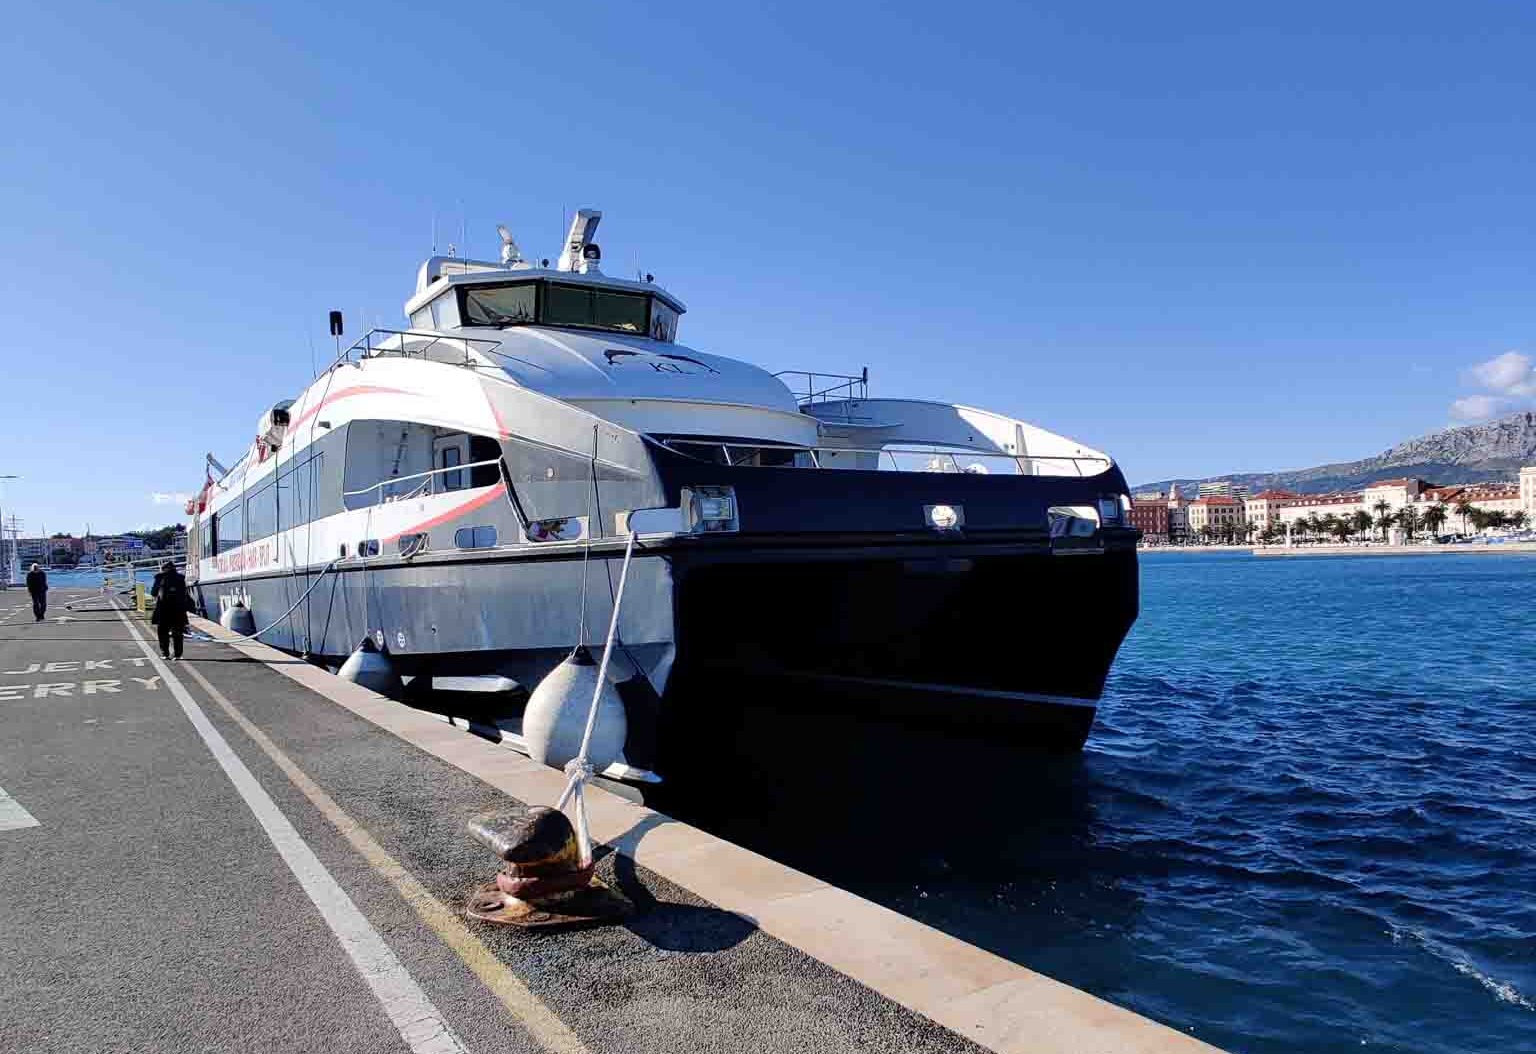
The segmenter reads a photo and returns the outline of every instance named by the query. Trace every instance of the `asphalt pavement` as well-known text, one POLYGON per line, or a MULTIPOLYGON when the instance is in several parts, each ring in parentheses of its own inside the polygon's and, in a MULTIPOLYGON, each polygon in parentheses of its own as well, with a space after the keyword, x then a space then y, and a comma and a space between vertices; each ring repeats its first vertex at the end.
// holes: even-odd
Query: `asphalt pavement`
POLYGON ((163 666, 149 656, 154 630, 86 595, 74 611, 54 592, 47 622, 34 623, 24 590, 0 592, 0 985, 0 1051, 539 1051, 959 1051, 979 1048, 620 856, 603 855, 598 871, 640 909, 626 925, 557 933, 528 933, 460 922, 469 893, 493 874, 495 861, 463 833, 469 815, 512 803, 504 794, 222 645, 189 640, 185 662, 163 666))

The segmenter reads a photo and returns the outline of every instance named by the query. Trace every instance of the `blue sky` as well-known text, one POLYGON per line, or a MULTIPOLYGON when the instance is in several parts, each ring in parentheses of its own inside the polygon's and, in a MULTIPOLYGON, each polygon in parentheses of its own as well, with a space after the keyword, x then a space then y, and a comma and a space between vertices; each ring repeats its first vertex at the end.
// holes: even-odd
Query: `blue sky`
POLYGON ((489 255, 495 222, 507 222, 529 254, 554 255, 564 209, 601 207, 608 270, 647 269, 689 304, 682 341, 774 368, 871 369, 874 393, 964 401, 1022 417, 1111 451, 1135 480, 1293 467, 1365 455, 1450 422, 1531 404, 1536 320, 1536 10, 1522 4, 1294 4, 1259 13, 1233 4, 961 5, 298 5, 14 5, 7 11, 0 81, 9 103, 0 173, 9 321, 0 340, 0 471, 24 474, 2 496, 30 530, 121 529, 180 518, 179 506, 152 498, 196 488, 203 452, 235 457, 265 405, 297 393, 327 350, 326 310, 343 308, 350 328, 395 323, 432 236, 489 255))

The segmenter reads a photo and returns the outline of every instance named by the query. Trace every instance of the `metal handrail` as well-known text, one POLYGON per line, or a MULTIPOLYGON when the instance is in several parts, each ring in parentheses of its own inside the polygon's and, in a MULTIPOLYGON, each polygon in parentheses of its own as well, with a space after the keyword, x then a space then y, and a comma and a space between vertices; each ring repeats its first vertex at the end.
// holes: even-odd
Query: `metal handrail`
MULTIPOLYGON (((361 495, 384 486, 422 477, 431 477, 441 473, 464 471, 475 468, 499 464, 499 457, 478 462, 433 469, 428 471, 383 479, 369 486, 356 490, 343 492, 343 498, 361 495)), ((403 497, 408 498, 416 495, 412 494, 403 497)))
POLYGON ((786 384, 800 404, 826 401, 867 398, 868 368, 864 367, 860 375, 848 375, 810 371, 786 370, 775 373, 775 378, 803 378, 805 387, 803 391, 786 384), (824 388, 817 388, 818 378, 835 382, 824 388))
POLYGON ((492 339, 452 336, 420 331, 403 331, 384 328, 375 328, 368 331, 338 356, 331 366, 349 361, 354 351, 364 358, 391 355, 407 358, 427 358, 427 352, 441 344, 451 348, 458 346, 463 350, 463 365, 474 365, 470 352, 489 355, 495 354, 502 341, 492 339), (387 341, 398 341, 398 347, 386 347, 387 341), (409 339, 420 346, 413 349, 406 345, 409 339))

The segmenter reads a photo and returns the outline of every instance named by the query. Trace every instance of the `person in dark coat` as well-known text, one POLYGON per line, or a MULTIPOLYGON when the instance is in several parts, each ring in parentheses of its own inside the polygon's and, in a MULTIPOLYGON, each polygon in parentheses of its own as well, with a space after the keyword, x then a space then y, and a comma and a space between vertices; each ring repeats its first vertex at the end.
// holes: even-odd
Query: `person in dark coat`
POLYGON ((48 583, 46 574, 37 563, 33 563, 30 570, 25 579, 27 589, 31 597, 34 613, 35 621, 42 622, 46 615, 48 583))
POLYGON ((172 659, 171 644, 174 640, 174 659, 178 660, 182 657, 184 634, 187 627, 188 591, 186 581, 171 561, 166 561, 155 578, 150 593, 157 600, 151 620, 157 627, 159 645, 163 658, 172 659))

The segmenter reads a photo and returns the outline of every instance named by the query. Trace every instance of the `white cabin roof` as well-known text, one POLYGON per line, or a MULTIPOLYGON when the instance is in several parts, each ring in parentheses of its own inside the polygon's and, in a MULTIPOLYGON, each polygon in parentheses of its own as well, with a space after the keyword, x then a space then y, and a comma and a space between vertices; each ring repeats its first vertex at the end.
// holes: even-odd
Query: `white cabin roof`
POLYGON ((453 331, 455 335, 501 341, 491 358, 518 384, 572 402, 619 399, 666 399, 754 406, 798 414, 795 396, 781 380, 756 365, 637 335, 528 325, 499 329, 464 327, 453 331))

